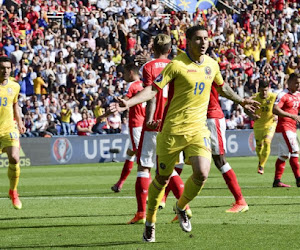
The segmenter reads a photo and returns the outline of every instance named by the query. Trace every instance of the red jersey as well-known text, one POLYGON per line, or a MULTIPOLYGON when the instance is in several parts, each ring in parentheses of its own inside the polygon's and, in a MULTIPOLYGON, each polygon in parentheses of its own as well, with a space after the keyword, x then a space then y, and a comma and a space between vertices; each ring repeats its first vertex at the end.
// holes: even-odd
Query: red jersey
MULTIPOLYGON (((143 77, 144 85, 147 86, 152 85, 153 82, 156 78, 170 61, 169 59, 156 59, 146 63, 143 67, 142 71, 143 73, 143 77)), ((167 95, 168 87, 166 86, 165 88, 157 92, 156 97, 155 95, 156 101, 156 105, 155 112, 153 117, 153 121, 162 120, 164 111, 164 109, 167 99, 167 95)), ((147 131, 159 131, 159 128, 158 128, 154 130, 150 129, 144 123, 144 130, 147 131)))
POLYGON ((213 82, 210 95, 210 100, 208 105, 207 116, 208 119, 216 118, 220 119, 225 117, 224 116, 223 112, 219 103, 219 95, 215 87, 217 85, 213 82))
MULTIPOLYGON (((88 120, 82 120, 78 122, 77 123, 77 127, 80 126, 82 128, 88 128, 90 126, 90 122, 89 124, 88 120)), ((86 136, 87 134, 87 132, 82 132, 78 131, 77 134, 81 136, 86 136)))
POLYGON ((229 63, 227 59, 224 60, 219 62, 220 69, 221 71, 226 69, 226 68, 229 63))
MULTIPOLYGON (((134 106, 129 109, 129 126, 130 128, 137 127, 142 127, 145 117, 145 105, 142 103, 134 106)), ((130 98, 134 96, 143 89, 143 82, 139 80, 133 82, 128 85, 128 90, 126 95, 129 99, 130 98)))
MULTIPOLYGON (((278 106, 280 108, 284 111, 297 116, 300 110, 300 92, 291 93, 288 89, 286 89, 279 93, 275 102, 278 106)), ((276 132, 292 131, 296 133, 296 121, 288 117, 282 117, 278 116, 278 122, 276 130, 276 132)))

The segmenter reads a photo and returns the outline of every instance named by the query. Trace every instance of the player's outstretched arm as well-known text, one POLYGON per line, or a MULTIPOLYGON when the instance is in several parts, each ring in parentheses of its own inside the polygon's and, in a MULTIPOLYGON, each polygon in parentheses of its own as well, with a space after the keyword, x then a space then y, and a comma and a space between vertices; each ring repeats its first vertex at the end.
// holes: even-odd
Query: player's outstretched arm
POLYGON ((233 89, 226 83, 225 83, 221 86, 216 88, 219 94, 224 97, 233 101, 239 104, 249 111, 252 114, 254 114, 256 109, 258 109, 260 105, 260 103, 250 98, 243 98, 241 97, 233 91, 233 89))
POLYGON ((17 102, 13 104, 14 117, 17 123, 18 127, 20 133, 22 134, 26 132, 26 128, 23 123, 22 119, 20 115, 20 109, 18 104, 17 102))
POLYGON ((117 98, 118 102, 119 103, 113 103, 110 107, 110 111, 113 112, 117 112, 115 111, 122 112, 127 109, 140 103, 146 102, 147 101, 155 97, 155 96, 158 91, 155 87, 150 85, 145 88, 136 95, 131 98, 127 100, 121 98, 117 98))
POLYGON ((298 115, 294 115, 282 110, 276 103, 273 107, 273 112, 274 114, 279 116, 282 117, 288 117, 294 120, 298 123, 300 123, 300 116, 298 115))

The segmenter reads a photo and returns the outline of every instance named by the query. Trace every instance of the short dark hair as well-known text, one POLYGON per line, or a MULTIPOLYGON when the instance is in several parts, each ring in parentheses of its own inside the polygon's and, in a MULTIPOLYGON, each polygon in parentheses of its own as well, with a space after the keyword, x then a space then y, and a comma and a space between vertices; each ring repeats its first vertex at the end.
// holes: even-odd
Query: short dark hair
POLYGON ((136 74, 138 75, 139 73, 139 68, 134 62, 130 62, 132 63, 129 63, 125 65, 124 66, 124 70, 128 71, 132 71, 136 74))
POLYGON ((300 75, 295 73, 293 73, 289 75, 288 82, 293 81, 295 79, 300 77, 300 75))
POLYGON ((162 55, 167 54, 171 47, 171 37, 167 35, 163 34, 159 34, 155 37, 153 47, 154 51, 162 55))
POLYGON ((190 40, 191 40, 194 35, 198 30, 202 30, 206 31, 208 30, 204 27, 206 26, 200 25, 195 25, 197 26, 193 26, 187 29, 186 34, 186 38, 190 40))
POLYGON ((3 62, 8 62, 12 63, 11 59, 7 57, 3 56, 0 56, 0 63, 3 62))
POLYGON ((264 88, 269 87, 269 83, 266 81, 262 79, 260 80, 259 81, 259 88, 264 88))

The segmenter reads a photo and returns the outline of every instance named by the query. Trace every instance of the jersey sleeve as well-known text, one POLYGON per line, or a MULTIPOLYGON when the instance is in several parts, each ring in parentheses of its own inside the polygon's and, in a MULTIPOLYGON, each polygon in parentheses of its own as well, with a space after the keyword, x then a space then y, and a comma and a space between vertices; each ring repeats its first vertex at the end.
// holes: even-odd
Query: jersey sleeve
POLYGON ((127 97, 130 98, 134 95, 134 85, 131 85, 128 89, 127 93, 126 94, 127 97))
POLYGON ((18 102, 18 98, 20 90, 20 86, 18 85, 17 84, 16 91, 13 101, 14 104, 18 102))
POLYGON ((219 65, 217 63, 215 64, 216 72, 214 79, 215 84, 219 86, 222 86, 224 83, 223 77, 222 77, 219 65))
POLYGON ((152 85, 157 88, 160 89, 162 89, 170 82, 176 77, 178 71, 176 65, 171 61, 158 76, 157 76, 152 85))
POLYGON ((153 81, 151 71, 151 67, 147 67, 148 64, 146 64, 143 68, 143 82, 145 86, 147 86, 151 85, 153 81))
POLYGON ((280 108, 282 108, 283 104, 284 106, 285 96, 286 96, 284 92, 280 92, 282 93, 279 93, 276 99, 275 104, 276 105, 280 108))

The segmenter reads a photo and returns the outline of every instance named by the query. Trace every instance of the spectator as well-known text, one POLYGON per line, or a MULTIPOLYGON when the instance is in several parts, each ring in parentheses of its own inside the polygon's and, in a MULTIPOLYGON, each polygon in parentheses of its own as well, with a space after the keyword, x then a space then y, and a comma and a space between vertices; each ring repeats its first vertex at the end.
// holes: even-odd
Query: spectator
POLYGON ((76 127, 78 132, 76 133, 81 136, 83 135, 87 136, 85 135, 91 135, 89 134, 93 133, 92 128, 93 127, 91 123, 90 125, 88 121, 88 116, 87 112, 82 112, 82 120, 77 123, 76 127))
POLYGON ((226 125, 228 130, 238 129, 237 128, 237 124, 235 118, 233 114, 231 114, 230 117, 230 119, 226 121, 226 125))
POLYGON ((61 112, 61 122, 63 133, 63 135, 71 135, 71 130, 70 121, 72 113, 72 109, 71 111, 69 103, 65 103, 62 107, 61 112))

